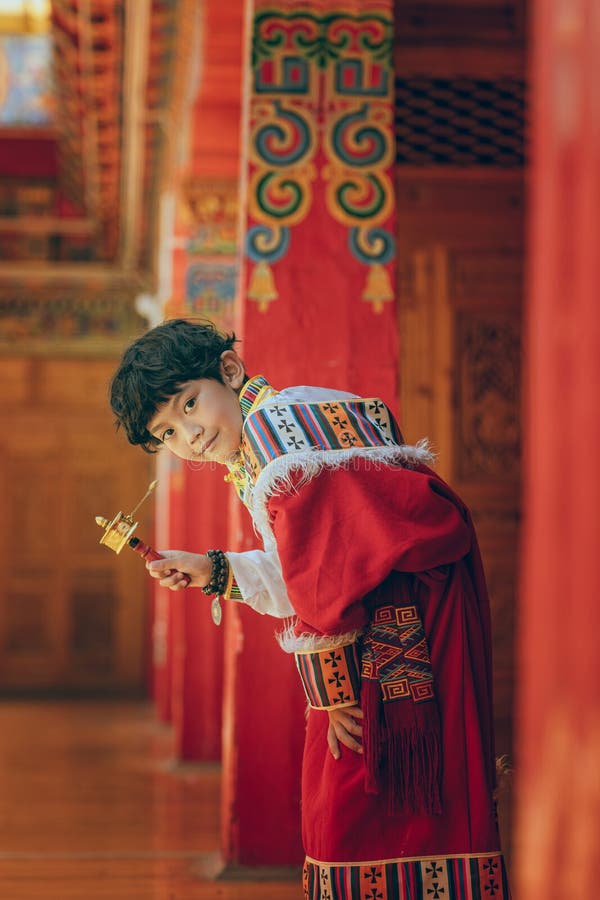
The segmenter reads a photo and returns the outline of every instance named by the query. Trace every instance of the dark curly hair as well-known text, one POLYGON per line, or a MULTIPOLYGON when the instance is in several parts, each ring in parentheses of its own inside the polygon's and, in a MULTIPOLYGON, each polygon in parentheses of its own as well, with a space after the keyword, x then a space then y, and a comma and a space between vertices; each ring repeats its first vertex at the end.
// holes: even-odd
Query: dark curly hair
POLYGON ((127 348, 110 384, 110 403, 118 427, 123 426, 130 444, 141 445, 146 452, 154 453, 161 442, 148 431, 147 424, 161 405, 178 393, 185 382, 200 378, 209 378, 222 382, 220 359, 222 353, 232 348, 237 339, 234 334, 222 334, 211 321, 205 320, 195 322, 182 319, 173 319, 151 329, 127 348))

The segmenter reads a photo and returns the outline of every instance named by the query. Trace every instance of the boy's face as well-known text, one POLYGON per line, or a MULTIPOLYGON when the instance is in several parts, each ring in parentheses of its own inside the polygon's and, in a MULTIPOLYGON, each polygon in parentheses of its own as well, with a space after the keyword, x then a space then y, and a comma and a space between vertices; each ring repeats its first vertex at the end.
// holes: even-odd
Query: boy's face
POLYGON ((159 408, 148 424, 148 430, 163 443, 165 447, 177 456, 184 459, 226 464, 240 447, 243 420, 237 392, 244 382, 244 367, 235 351, 226 351, 221 358, 221 370, 224 383, 208 378, 197 379, 185 383, 180 391, 159 408))

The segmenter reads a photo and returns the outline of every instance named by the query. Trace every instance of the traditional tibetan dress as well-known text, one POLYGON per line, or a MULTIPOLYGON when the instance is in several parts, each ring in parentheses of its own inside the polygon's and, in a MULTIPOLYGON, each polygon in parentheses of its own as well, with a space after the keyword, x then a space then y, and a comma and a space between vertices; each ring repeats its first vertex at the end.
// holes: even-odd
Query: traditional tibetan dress
POLYGON ((241 452, 229 473, 264 542, 264 551, 228 553, 231 569, 229 595, 277 618, 295 617, 280 640, 284 649, 294 654, 310 708, 302 772, 302 823, 305 852, 304 885, 306 900, 505 900, 510 896, 499 840, 494 806, 495 772, 492 718, 490 616, 485 582, 472 521, 464 504, 429 467, 430 455, 425 445, 405 446, 393 416, 382 401, 318 388, 292 388, 278 393, 260 376, 247 382, 240 398, 244 420, 241 452), (327 747, 328 709, 359 703, 363 711, 363 755, 344 748, 336 761, 327 747))

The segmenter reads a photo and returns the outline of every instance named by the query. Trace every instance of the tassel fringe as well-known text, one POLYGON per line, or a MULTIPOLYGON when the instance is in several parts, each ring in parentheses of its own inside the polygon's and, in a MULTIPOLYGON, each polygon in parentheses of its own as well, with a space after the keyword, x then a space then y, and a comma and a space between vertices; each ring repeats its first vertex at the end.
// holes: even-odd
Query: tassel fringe
POLYGON ((368 730, 364 731, 363 748, 366 769, 365 782, 365 792, 375 794, 386 792, 388 800, 388 815, 411 814, 440 815, 442 811, 440 791, 441 763, 439 736, 434 732, 422 733, 415 729, 387 735, 379 740, 365 740, 368 730))
POLYGON ((442 810, 439 786, 440 780, 440 749, 438 735, 432 732, 424 733, 415 730, 388 736, 387 745, 389 776, 388 795, 388 813, 393 814, 409 812, 430 815, 440 815, 442 810))
POLYGON ((419 727, 416 723, 400 726, 394 714, 382 704, 378 685, 363 680, 361 704, 364 713, 363 736, 363 752, 365 764, 365 792, 373 794, 384 793, 388 799, 388 811, 389 815, 410 814, 439 815, 442 811, 440 786, 441 782, 441 739, 439 729, 436 725, 437 713, 432 707, 428 714, 431 718, 419 727), (397 721, 386 723, 386 714, 391 716, 397 721))

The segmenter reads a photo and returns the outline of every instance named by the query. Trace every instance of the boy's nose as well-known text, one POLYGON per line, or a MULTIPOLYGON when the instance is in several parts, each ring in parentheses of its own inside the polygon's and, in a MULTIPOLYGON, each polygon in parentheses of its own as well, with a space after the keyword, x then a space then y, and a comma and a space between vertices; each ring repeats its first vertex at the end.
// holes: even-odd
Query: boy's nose
POLYGON ((191 447, 195 449, 200 444, 204 431, 202 427, 197 424, 190 426, 187 431, 188 442, 191 447))

